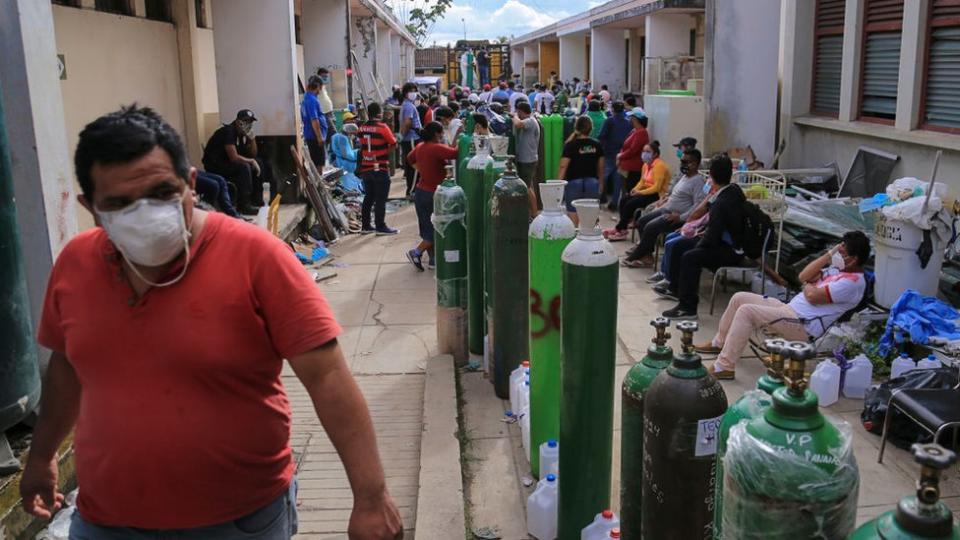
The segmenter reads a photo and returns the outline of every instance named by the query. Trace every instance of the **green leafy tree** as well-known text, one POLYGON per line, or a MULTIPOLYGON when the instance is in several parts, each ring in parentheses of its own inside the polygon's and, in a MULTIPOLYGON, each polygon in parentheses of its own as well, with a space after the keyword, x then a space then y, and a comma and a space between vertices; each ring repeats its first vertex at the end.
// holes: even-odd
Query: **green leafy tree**
POLYGON ((436 23, 452 4, 454 0, 394 0, 389 3, 404 25, 415 38, 418 47, 422 47, 427 41, 436 23))

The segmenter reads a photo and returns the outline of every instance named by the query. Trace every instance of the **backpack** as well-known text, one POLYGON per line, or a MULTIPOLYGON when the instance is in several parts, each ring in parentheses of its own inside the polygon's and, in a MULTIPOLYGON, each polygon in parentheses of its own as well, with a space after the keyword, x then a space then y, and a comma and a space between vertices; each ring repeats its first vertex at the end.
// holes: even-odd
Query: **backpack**
MULTIPOLYGON (((764 248, 764 243, 768 234, 772 235, 774 230, 771 218, 761 210, 759 206, 746 200, 742 203, 744 220, 743 235, 741 244, 744 254, 747 258, 755 260, 761 258, 764 248)), ((768 245, 773 243, 772 237, 768 245)))

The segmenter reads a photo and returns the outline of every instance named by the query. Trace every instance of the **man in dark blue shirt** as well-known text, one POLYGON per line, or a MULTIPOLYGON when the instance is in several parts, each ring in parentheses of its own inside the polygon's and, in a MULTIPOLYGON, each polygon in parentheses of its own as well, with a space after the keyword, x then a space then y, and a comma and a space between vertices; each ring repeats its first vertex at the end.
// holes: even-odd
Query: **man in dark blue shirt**
POLYGON ((300 111, 303 128, 303 137, 307 144, 310 156, 318 170, 322 170, 326 162, 326 157, 324 147, 328 129, 326 117, 322 112, 318 97, 324 81, 318 76, 314 75, 309 78, 307 88, 302 101, 300 111))
POLYGON ((202 162, 206 171, 223 177, 237 188, 237 209, 241 214, 256 215, 258 207, 264 204, 262 187, 264 183, 270 184, 271 196, 276 194, 276 187, 270 163, 258 154, 256 138, 253 133, 253 126, 257 119, 253 111, 249 109, 243 109, 238 112, 235 121, 223 125, 212 134, 204 148, 202 162))
MULTIPOLYGON (((615 156, 620 153, 625 140, 633 129, 631 123, 624 114, 625 109, 624 102, 617 100, 612 105, 613 114, 604 121, 598 137, 603 149, 604 155, 615 156)), ((610 159, 604 161, 604 185, 610 187, 610 200, 607 208, 613 210, 617 209, 620 196, 620 180, 616 178, 617 172, 616 160, 610 159)))

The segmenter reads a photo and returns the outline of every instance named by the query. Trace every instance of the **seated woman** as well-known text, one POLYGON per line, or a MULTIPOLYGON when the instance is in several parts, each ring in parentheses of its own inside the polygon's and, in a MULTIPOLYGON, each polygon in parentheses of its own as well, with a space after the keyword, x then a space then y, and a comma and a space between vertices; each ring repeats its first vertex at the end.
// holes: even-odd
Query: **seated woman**
POLYGON ((628 195, 622 198, 619 205, 619 220, 615 227, 604 231, 604 236, 610 241, 623 241, 627 236, 628 225, 637 211, 655 202, 665 195, 671 179, 671 173, 668 166, 660 157, 660 142, 653 141, 644 146, 642 154, 643 165, 641 179, 630 191, 628 195))
POLYGON ((564 199, 568 213, 574 224, 579 224, 575 207, 571 204, 574 200, 587 198, 598 199, 603 191, 603 185, 602 174, 604 166, 604 155, 600 142, 590 136, 593 125, 590 117, 585 115, 577 118, 574 131, 567 140, 564 146, 558 169, 558 177, 568 182, 564 190, 564 199))

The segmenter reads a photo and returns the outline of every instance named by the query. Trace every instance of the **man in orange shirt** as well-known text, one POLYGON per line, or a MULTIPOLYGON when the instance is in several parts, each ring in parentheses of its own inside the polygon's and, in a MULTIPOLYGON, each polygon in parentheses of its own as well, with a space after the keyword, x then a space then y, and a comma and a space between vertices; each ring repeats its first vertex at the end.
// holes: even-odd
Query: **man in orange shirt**
POLYGON ((403 537, 400 516, 387 490, 369 412, 336 340, 340 329, 323 295, 280 239, 253 225, 194 208, 190 194, 196 179, 179 135, 153 110, 128 107, 95 120, 81 131, 74 164, 82 193, 78 201, 95 216, 98 227, 77 235, 61 252, 51 273, 38 340, 53 352, 44 381, 40 415, 20 486, 25 511, 46 519, 60 507, 56 450, 74 427, 77 477, 82 487, 69 533, 72 539, 180 538, 213 539, 229 538, 286 539, 296 533, 296 484, 290 444, 291 408, 279 374, 285 357, 312 399, 317 414, 342 459, 355 498, 349 528, 351 538, 390 539, 403 537))

